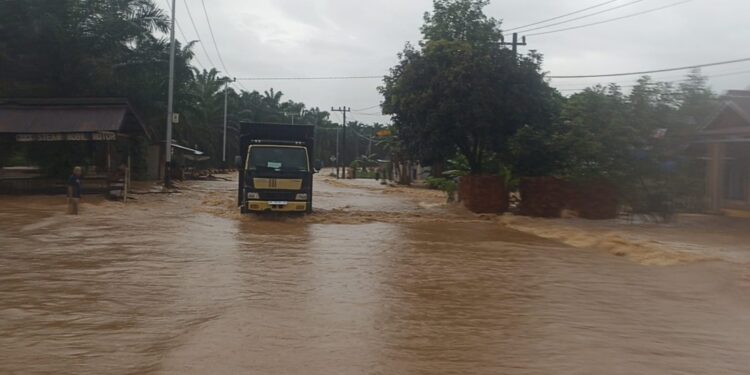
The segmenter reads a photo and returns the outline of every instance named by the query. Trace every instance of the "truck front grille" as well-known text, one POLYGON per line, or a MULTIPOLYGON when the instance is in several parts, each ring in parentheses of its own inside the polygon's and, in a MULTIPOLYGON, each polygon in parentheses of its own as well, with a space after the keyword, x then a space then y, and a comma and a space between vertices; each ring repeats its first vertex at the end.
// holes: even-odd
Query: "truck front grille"
POLYGON ((296 191, 291 192, 281 191, 273 191, 271 192, 259 191, 260 197, 261 200, 274 201, 294 201, 297 193, 296 191))

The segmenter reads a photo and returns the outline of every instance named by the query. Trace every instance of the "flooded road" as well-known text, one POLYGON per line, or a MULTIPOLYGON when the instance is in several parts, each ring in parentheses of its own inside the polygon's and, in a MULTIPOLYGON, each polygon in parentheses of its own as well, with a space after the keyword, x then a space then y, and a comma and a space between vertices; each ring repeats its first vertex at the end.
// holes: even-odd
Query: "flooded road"
POLYGON ((235 184, 230 181, 186 183, 179 195, 136 195, 137 201, 126 204, 88 200, 79 218, 64 216, 64 199, 58 197, 0 198, 0 373, 334 374, 746 374, 750 365, 750 275, 747 264, 718 261, 695 262, 669 267, 646 266, 605 252, 578 249, 503 227, 495 221, 439 206, 440 196, 413 196, 407 191, 386 195, 372 184, 352 187, 319 180, 316 215, 287 220, 240 217, 234 208, 235 184))

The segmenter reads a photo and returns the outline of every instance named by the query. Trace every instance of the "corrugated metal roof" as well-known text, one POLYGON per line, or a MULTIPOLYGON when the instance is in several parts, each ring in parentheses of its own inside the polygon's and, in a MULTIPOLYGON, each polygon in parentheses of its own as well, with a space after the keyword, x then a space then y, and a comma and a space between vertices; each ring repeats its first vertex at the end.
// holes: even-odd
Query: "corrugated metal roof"
POLYGON ((0 133, 11 134, 68 133, 81 133, 112 132, 130 134, 147 134, 145 127, 126 100, 114 98, 74 99, 0 99, 0 133))
POLYGON ((196 155, 202 155, 205 154, 201 151, 183 146, 179 145, 175 143, 172 143, 171 146, 178 149, 191 152, 196 155))

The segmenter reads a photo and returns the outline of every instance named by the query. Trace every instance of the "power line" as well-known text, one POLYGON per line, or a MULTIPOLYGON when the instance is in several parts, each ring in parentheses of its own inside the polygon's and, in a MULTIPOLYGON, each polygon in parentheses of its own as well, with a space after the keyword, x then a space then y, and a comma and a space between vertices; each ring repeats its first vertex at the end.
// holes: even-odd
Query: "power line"
MULTIPOLYGON (((639 75, 675 71, 714 66, 731 64, 750 61, 750 57, 741 59, 694 65, 655 70, 621 73, 616 73, 592 75, 569 75, 549 76, 546 78, 555 79, 593 78, 613 77, 618 76, 639 75)), ((238 81, 295 80, 339 80, 362 79, 373 79, 382 78, 382 76, 320 76, 318 77, 267 77, 263 78, 259 77, 249 77, 237 78, 238 81)), ((373 105, 371 108, 378 107, 373 105)))
MULTIPOLYGON (((189 40, 181 27, 179 22, 175 19, 176 20, 170 20, 174 22, 175 22, 175 26, 176 26, 185 43, 189 43, 189 40)), ((193 57, 197 64, 203 69, 205 69, 205 67, 197 56, 198 55, 194 55, 193 57)), ((170 13, 171 15, 171 5, 169 1, 170 0, 164 0, 170 13)))
MULTIPOLYGON (((201 0, 201 3, 203 10, 207 23, 212 41, 213 41, 215 51, 223 69, 226 74, 231 76, 232 75, 227 68, 225 64, 217 44, 215 36, 213 30, 209 15, 208 15, 206 6, 204 0, 201 0)), ((251 92, 240 82, 235 82, 240 86, 241 90, 251 92)))
POLYGON ((309 77, 249 77, 237 78, 238 81, 268 81, 291 80, 340 80, 363 79, 381 79, 383 78, 382 74, 377 76, 331 76, 309 77))
POLYGON ((204 0, 201 0, 203 11, 206 19, 210 34, 212 40, 214 45, 215 50, 222 67, 227 75, 231 75, 225 65, 220 52, 217 44, 209 17, 207 11, 204 0))
POLYGON ((531 34, 526 35, 529 36, 536 36, 549 34, 584 28, 603 24, 620 20, 634 17, 650 13, 685 4, 694 1, 692 0, 686 0, 678 2, 669 4, 661 7, 655 8, 650 9, 645 11, 635 13, 628 15, 605 20, 593 23, 576 26, 531 34))
MULTIPOLYGON (((212 26, 207 10, 204 0, 201 0, 201 3, 204 14, 209 30, 210 35, 218 58, 223 69, 225 74, 229 76, 233 75, 229 71, 225 64, 222 56, 219 49, 212 26)), ((244 91, 251 92, 242 83, 234 79, 234 82, 241 88, 239 89, 244 91)), ((210 59, 203 43, 200 43, 203 49, 210 61, 210 59)), ((195 29, 195 24, 191 15, 188 8, 188 13, 193 24, 195 29)), ((198 32, 196 27, 196 33, 198 32)))
POLYGON ((193 28, 198 38, 199 43, 205 54, 207 59, 212 67, 215 67, 216 65, 211 59, 206 49, 196 25, 196 24, 193 18, 187 2, 186 0, 182 0, 185 6, 186 11, 188 15, 193 28))
POLYGON ((233 82, 236 83, 241 89, 242 90, 249 92, 251 92, 251 90, 247 89, 248 88, 244 86, 241 82, 237 81, 233 82))
MULTIPOLYGON (((728 73, 724 73, 709 75, 702 75, 705 77, 710 79, 712 78, 716 78, 732 76, 750 74, 750 70, 743 70, 745 71, 740 71, 728 73)), ((585 87, 573 88, 565 88, 559 89, 557 90, 563 92, 572 91, 580 91, 599 85, 604 85, 606 83, 601 83, 592 84, 585 87)), ((674 83, 687 82, 691 80, 690 78, 681 78, 683 79, 678 79, 663 81, 658 81, 652 82, 652 84, 667 83, 674 83)), ((625 82, 609 82, 605 85, 616 84, 620 87, 624 87, 628 88, 637 86, 637 84, 627 85, 620 85, 620 83, 627 83, 625 82)))
MULTIPOLYGON (((623 85, 624 82, 612 82, 604 83, 600 82, 595 84, 589 85, 585 87, 573 88, 568 88, 556 89, 561 92, 582 91, 593 87, 600 86, 607 88, 613 84, 621 88, 630 88, 635 87, 640 85, 638 84, 633 84, 623 85)), ((659 81, 649 82, 648 85, 655 85, 665 83, 670 84, 668 83, 672 83, 685 82, 690 80, 688 79, 680 79, 676 80, 659 81)))
MULTIPOLYGON (((356 135, 362 139, 369 141, 375 140, 377 138, 373 137, 368 137, 361 134, 353 128, 350 128, 351 131, 356 135)), ((373 126, 368 126, 369 127, 371 128, 373 126)), ((365 126, 366 126, 368 125, 363 124, 365 126)))
POLYGON ((732 73, 728 73, 712 75, 708 76, 710 78, 714 78, 732 76, 738 75, 749 74, 750 72, 750 70, 746 70, 744 71, 736 72, 732 73))
POLYGON ((643 0, 637 0, 607 9, 578 17, 563 21, 530 29, 520 31, 518 32, 524 33, 538 30, 560 25, 583 19, 602 14, 617 10, 622 8, 636 4, 645 1, 643 0))
POLYGON ((558 76, 549 76, 550 79, 564 79, 587 78, 596 78, 611 77, 635 75, 642 75, 646 74, 666 72, 684 70, 714 66, 733 64, 737 63, 750 61, 750 57, 740 59, 718 62, 703 64, 671 68, 655 70, 635 72, 592 75, 580 75, 558 76))
MULTIPOLYGON (((750 70, 739 70, 741 71, 732 70, 728 71, 724 70, 713 74, 700 72, 700 76, 708 78, 715 78, 750 73, 750 70)), ((559 84, 555 84, 555 87, 566 88, 584 88, 603 83, 603 81, 587 82, 580 82, 572 83, 574 82, 559 84)), ((684 79, 685 75, 684 74, 679 76, 675 75, 671 75, 666 77, 661 77, 654 80, 673 81, 684 79)), ((633 78, 633 79, 613 81, 607 81, 606 84, 629 84, 640 78, 633 78)))
POLYGON ((576 11, 559 16, 547 19, 529 24, 517 27, 504 30, 506 32, 510 32, 516 30, 523 29, 529 27, 534 26, 566 17, 577 14, 609 4, 620 0, 610 0, 605 2, 576 11))
MULTIPOLYGON (((198 39, 198 41, 207 57, 213 68, 215 65, 211 60, 204 45, 200 39, 200 35, 195 24, 194 20, 185 0, 183 0, 194 30, 198 39)), ((209 30, 218 56, 225 72, 229 75, 228 71, 219 52, 210 22, 210 20, 206 11, 205 4, 202 0, 203 9, 209 26, 209 30)), ((179 23, 176 19, 174 21, 176 26, 186 43, 189 41, 179 23)), ((242 90, 250 92, 242 83, 235 80, 231 83, 238 85, 240 87, 240 91, 242 90)), ((206 68, 196 54, 193 57, 198 65, 205 70, 206 68)), ((164 1, 171 13, 171 5, 168 0, 164 1)))
POLYGON ((360 112, 372 109, 377 108, 381 106, 381 104, 377 104, 369 107, 358 109, 352 110, 352 112, 360 112))
POLYGON ((381 113, 368 113, 360 112, 356 114, 359 116, 388 116, 381 113))

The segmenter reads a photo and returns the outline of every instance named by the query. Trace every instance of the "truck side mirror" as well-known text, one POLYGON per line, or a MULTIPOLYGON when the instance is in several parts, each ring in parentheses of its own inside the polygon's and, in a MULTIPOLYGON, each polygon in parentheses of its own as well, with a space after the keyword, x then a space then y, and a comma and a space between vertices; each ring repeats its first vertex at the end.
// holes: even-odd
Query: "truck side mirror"
POLYGON ((242 167, 242 161, 241 156, 237 155, 234 158, 234 163, 236 168, 239 169, 242 167))

